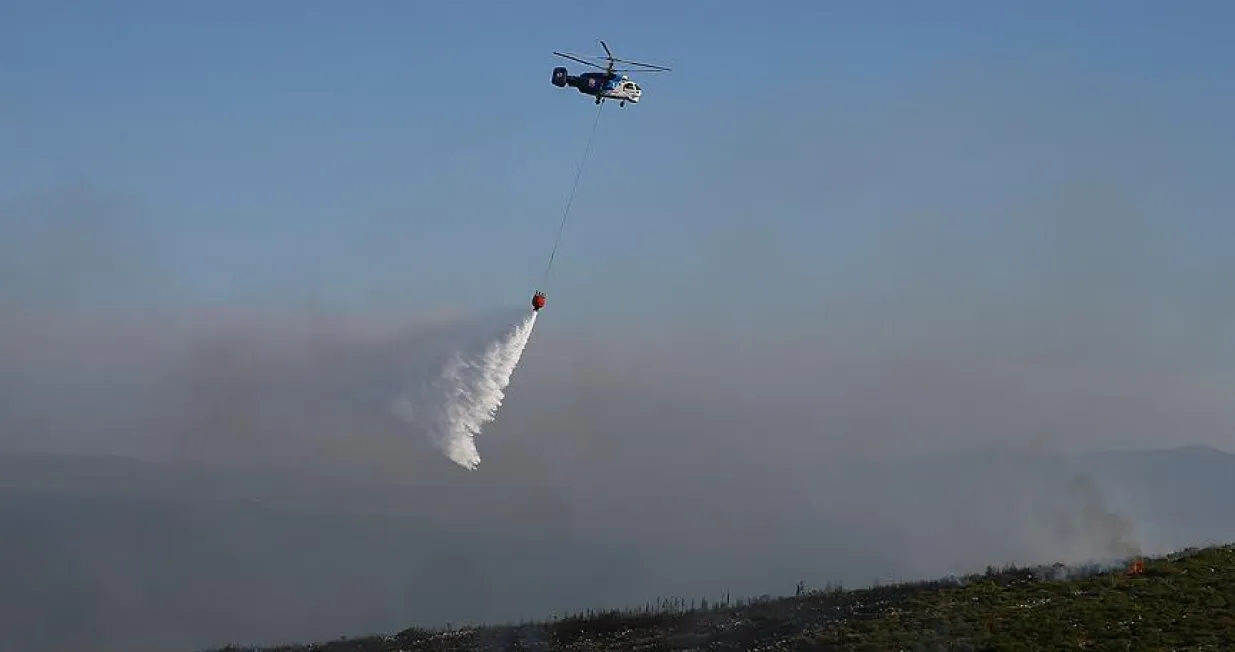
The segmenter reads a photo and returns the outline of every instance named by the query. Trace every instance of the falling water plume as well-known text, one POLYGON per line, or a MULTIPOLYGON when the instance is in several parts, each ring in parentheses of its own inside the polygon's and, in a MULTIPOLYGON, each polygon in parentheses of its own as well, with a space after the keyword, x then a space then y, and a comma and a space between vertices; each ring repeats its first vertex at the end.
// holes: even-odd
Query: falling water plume
POLYGON ((470 471, 476 469, 481 460, 474 440, 486 424, 493 422, 505 396, 505 391, 529 341, 538 313, 534 311, 508 331, 473 351, 457 351, 452 354, 439 375, 416 391, 411 391, 399 397, 394 406, 395 413, 408 422, 424 428, 431 441, 451 460, 470 471))

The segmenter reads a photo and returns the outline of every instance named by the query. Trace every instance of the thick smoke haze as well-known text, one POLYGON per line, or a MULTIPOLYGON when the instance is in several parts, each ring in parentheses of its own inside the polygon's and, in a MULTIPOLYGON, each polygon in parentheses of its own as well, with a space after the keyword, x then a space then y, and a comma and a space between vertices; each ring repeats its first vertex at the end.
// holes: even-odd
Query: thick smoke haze
MULTIPOLYGON (((200 300, 154 243, 160 228, 136 199, 86 185, 8 199, 0 216, 0 453, 57 453, 81 458, 12 458, 3 474, 3 531, 30 534, 4 543, 4 561, 42 591, 34 599, 0 587, 0 618, 33 650, 104 641, 133 648, 299 640, 436 623, 544 616, 564 609, 643 602, 654 596, 786 593, 799 581, 859 583, 981 570, 988 564, 1106 559, 1234 537, 1229 458, 1188 448, 1156 458, 1084 456, 1085 451, 1229 445, 1235 422, 1235 263, 1199 214, 1231 214, 1230 194, 1147 122, 1117 117, 1101 125, 1101 105, 1017 107, 1017 94, 977 107, 963 88, 948 87, 862 119, 838 110, 811 138, 775 124, 810 125, 819 115, 785 111, 689 168, 673 188, 650 191, 647 204, 711 214, 708 232, 663 235, 673 246, 632 248, 575 276, 564 270, 494 421, 476 441, 484 462, 475 473, 460 469, 389 408, 403 386, 437 372, 456 346, 507 326, 528 297, 491 312, 459 311, 448 301, 426 311, 306 309, 200 300), (780 222, 777 215, 813 210, 826 225, 809 239, 780 222), (1197 513, 1179 511, 1183 496, 1217 496, 1197 513), (860 235, 844 226, 858 219, 881 225, 860 235), (760 171, 779 156, 785 175, 760 171), (144 464, 87 455, 140 458, 144 464)), ((579 234, 616 237, 625 226, 594 216, 579 234)), ((442 268, 437 282, 448 296, 452 270, 442 268)))

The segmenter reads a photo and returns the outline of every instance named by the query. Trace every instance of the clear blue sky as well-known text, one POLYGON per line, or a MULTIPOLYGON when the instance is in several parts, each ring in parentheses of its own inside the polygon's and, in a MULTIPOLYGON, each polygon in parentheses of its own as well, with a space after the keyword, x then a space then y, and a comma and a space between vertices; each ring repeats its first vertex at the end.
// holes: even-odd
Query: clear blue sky
POLYGON ((595 55, 604 37, 619 56, 674 67, 674 73, 642 76, 646 99, 637 107, 607 106, 557 263, 550 307, 595 316, 617 315, 627 297, 646 294, 651 305, 718 309, 734 292, 760 288, 780 311, 879 285, 877 261, 890 260, 888 241, 934 220, 961 235, 1021 202, 1027 178, 1095 174, 1137 196, 1123 199, 1178 228, 1169 239, 1187 258, 1229 252, 1231 195, 1235 4, 1220 2, 647 2, 174 2, 9 1, 0 5, 0 199, 9 202, 78 183, 135 203, 152 225, 144 236, 180 295, 199 302, 295 304, 310 298, 356 312, 391 304, 413 309, 434 302, 470 308, 520 302, 537 285, 594 112, 587 97, 549 85, 553 49, 595 55))

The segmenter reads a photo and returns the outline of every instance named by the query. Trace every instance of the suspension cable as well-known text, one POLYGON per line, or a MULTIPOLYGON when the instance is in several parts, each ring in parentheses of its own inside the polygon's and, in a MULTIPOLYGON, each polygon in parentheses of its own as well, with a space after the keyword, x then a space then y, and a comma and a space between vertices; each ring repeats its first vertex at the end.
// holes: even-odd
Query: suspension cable
POLYGON ((542 280, 542 287, 546 284, 549 276, 562 234, 568 218, 569 214, 583 170, 588 158, 603 108, 606 102, 602 101, 598 106, 594 122, 581 160, 565 207, 549 259, 542 280))

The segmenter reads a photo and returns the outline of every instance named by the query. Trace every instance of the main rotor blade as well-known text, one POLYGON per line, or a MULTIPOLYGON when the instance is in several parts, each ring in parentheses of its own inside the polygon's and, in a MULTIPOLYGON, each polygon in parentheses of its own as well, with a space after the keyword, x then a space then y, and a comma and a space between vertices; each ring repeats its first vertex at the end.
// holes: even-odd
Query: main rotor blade
POLYGON ((590 66, 603 70, 607 69, 606 68, 597 64, 572 55, 567 54, 554 51, 553 54, 568 59, 590 66))
POLYGON ((670 68, 649 64, 640 63, 638 62, 621 59, 614 58, 613 61, 625 63, 627 64, 641 66, 646 68, 653 69, 661 71, 670 71, 670 68))
POLYGON ((609 48, 603 39, 599 41, 606 52, 608 56, 608 58, 613 59, 612 54, 609 48))

